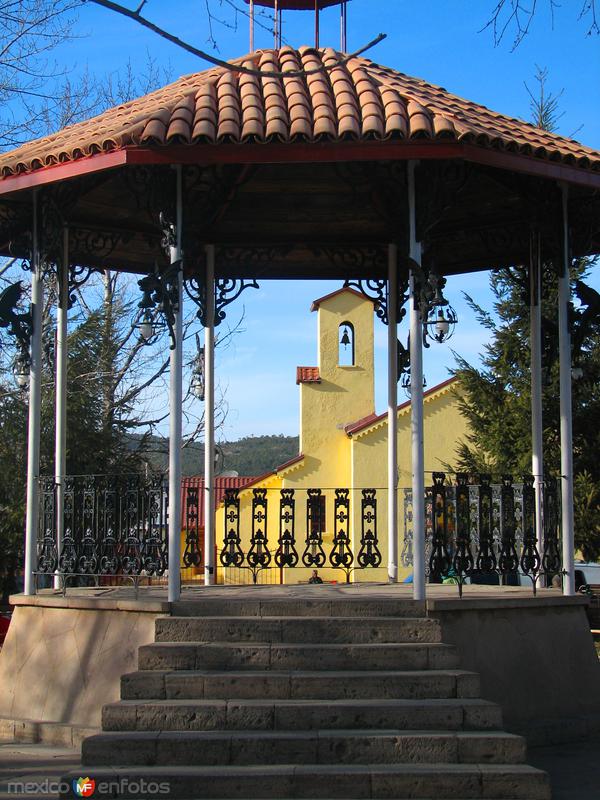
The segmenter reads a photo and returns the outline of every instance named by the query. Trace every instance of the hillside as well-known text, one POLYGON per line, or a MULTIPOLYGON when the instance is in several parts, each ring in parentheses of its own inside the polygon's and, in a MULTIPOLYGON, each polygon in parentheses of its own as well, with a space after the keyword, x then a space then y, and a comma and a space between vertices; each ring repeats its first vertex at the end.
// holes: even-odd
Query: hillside
MULTIPOLYGON (((270 436, 257 436, 245 437, 235 442, 219 444, 223 454, 223 462, 219 464, 220 471, 236 471, 242 476, 256 476, 272 470, 297 455, 299 443, 298 437, 274 435, 270 436)), ((204 445, 195 443, 183 449, 182 466, 183 477, 203 473, 204 459, 204 445)), ((147 455, 148 460, 157 470, 166 471, 168 463, 168 439, 160 437, 152 437, 149 443, 150 451, 147 455)))

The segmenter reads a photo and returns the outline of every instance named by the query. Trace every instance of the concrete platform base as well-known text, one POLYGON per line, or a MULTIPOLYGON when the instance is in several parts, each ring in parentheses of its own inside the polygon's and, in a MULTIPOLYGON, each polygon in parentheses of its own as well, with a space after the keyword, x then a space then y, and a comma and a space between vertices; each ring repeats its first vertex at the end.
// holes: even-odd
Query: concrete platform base
MULTIPOLYGON (((137 598, 126 588, 77 589, 63 597, 48 590, 34 597, 18 596, 11 599, 16 609, 0 659, 0 737, 40 737, 42 741, 66 743, 79 741, 79 730, 100 727, 102 705, 119 700, 121 676, 138 669, 138 648, 155 641, 155 620, 170 614, 211 617, 226 611, 236 617, 294 616, 300 606, 310 605, 311 617, 361 616, 361 603, 378 601, 392 610, 394 616, 411 615, 417 610, 411 599, 410 587, 356 583, 351 585, 294 586, 197 587, 183 593, 181 602, 172 609, 161 586, 141 589, 137 598)), ((456 587, 435 586, 429 589, 430 596, 422 612, 440 624, 442 642, 457 647, 461 668, 480 674, 482 696, 502 705, 506 729, 526 735, 530 744, 546 744, 583 738, 600 729, 600 669, 585 613, 585 597, 564 598, 555 590, 542 590, 535 599, 528 590, 519 588, 467 587, 462 601, 456 595, 456 587)))

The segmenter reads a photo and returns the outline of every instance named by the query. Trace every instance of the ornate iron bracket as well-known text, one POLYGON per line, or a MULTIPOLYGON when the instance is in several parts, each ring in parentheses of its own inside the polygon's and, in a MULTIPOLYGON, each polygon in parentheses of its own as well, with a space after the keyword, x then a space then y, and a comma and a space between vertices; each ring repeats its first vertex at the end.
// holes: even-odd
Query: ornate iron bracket
POLYGON ((18 281, 5 289, 0 295, 0 328, 7 328, 9 333, 17 342, 19 349, 18 359, 21 366, 27 368, 30 364, 30 345, 33 328, 33 318, 31 306, 28 311, 19 313, 17 309, 24 294, 22 283, 18 281))
MULTIPOLYGON (((361 294, 375 303, 375 314, 386 326, 389 321, 389 307, 388 284, 387 280, 383 279, 349 279, 344 282, 344 288, 351 288, 361 293, 361 294)), ((406 313, 404 306, 408 298, 408 280, 398 276, 397 318, 398 323, 403 319, 406 313)))
MULTIPOLYGON (((240 279, 220 278, 215 281, 214 300, 214 325, 218 326, 226 317, 225 308, 239 297, 246 288, 259 288, 258 282, 253 279, 240 279)), ((198 308, 197 317, 205 328, 206 327, 208 302, 206 284, 202 277, 194 276, 184 282, 185 291, 198 308)))

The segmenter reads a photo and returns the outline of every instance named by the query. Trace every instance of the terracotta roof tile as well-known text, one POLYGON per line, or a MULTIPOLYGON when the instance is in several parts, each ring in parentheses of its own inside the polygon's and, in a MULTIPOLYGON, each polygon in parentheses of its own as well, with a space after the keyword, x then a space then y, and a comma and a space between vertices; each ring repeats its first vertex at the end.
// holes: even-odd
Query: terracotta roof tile
POLYGON ((569 163, 587 169, 600 170, 600 153, 571 140, 539 129, 530 124, 503 115, 456 96, 439 87, 361 58, 353 58, 343 66, 334 66, 340 54, 330 48, 322 50, 306 47, 295 50, 286 46, 278 51, 258 51, 232 62, 261 70, 261 77, 215 68, 183 77, 168 86, 49 136, 0 155, 0 178, 112 150, 141 145, 203 144, 283 141, 354 138, 373 139, 399 138, 432 140, 441 138, 514 152, 540 159, 569 163), (334 67, 329 72, 297 77, 276 77, 269 73, 324 66, 334 67))
POLYGON ((318 367, 297 367, 297 371, 296 384, 298 385, 302 383, 321 383, 321 379, 318 367))

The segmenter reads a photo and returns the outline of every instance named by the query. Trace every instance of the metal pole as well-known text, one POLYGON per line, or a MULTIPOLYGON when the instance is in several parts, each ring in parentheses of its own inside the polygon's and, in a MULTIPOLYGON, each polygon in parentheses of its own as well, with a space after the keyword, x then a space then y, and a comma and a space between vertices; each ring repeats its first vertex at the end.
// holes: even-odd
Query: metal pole
MULTIPOLYGON (((409 277, 410 329, 411 407, 412 498, 413 516, 413 551, 414 555, 413 578, 413 598, 422 602, 426 598, 425 579, 425 527, 424 508, 425 502, 424 469, 423 402, 423 365, 422 361, 423 333, 423 324, 417 299, 417 279, 415 273, 412 269, 409 277)), ((422 255, 421 244, 416 238, 415 170, 418 162, 408 161, 409 236, 409 256, 420 268, 422 255)))
POLYGON ((342 0, 341 7, 341 37, 340 41, 341 47, 341 51, 345 53, 347 49, 347 4, 346 0, 342 0))
POLYGON ((570 300, 570 269, 568 215, 568 186, 562 185, 563 234, 563 261, 559 283, 559 335, 560 403, 561 463, 562 534, 562 542, 564 581, 563 594, 568 595, 575 595, 574 556, 573 472, 572 431, 571 360, 571 346, 568 315, 568 307, 570 300))
POLYGON ((214 290, 215 250, 214 245, 206 245, 206 304, 205 337, 205 447, 204 454, 205 528, 204 544, 205 578, 205 585, 214 585, 216 577, 214 561, 215 553, 215 505, 214 482, 215 435, 214 426, 214 404, 215 400, 214 381, 214 327, 215 313, 214 300, 215 294, 214 290))
POLYGON ((543 526, 543 421, 542 390, 541 298, 541 274, 542 266, 539 233, 532 233, 530 268, 530 346, 531 368, 531 414, 532 436, 532 473, 534 477, 536 520, 536 535, 538 551, 542 556, 544 547, 543 526))
POLYGON ((178 304, 175 313, 174 331, 175 335, 175 346, 170 353, 169 422, 169 490, 168 545, 169 566, 168 575, 168 602, 179 601, 181 591, 180 578, 181 514, 181 461, 182 439, 182 362, 183 340, 183 275, 180 262, 182 254, 181 246, 183 213, 182 198, 182 168, 180 164, 176 168, 176 244, 170 247, 170 264, 180 263, 177 275, 178 287, 178 304))
MULTIPOLYGON (((58 298, 57 309, 55 399, 55 450, 56 520, 56 543, 59 556, 61 552, 64 532, 64 480, 66 472, 66 433, 67 411, 67 361, 68 355, 67 332, 69 289, 69 231, 66 225, 63 230, 63 257, 61 262, 58 266, 58 298)), ((57 574, 54 579, 54 589, 60 589, 60 579, 57 574)))
POLYGON ((315 47, 319 49, 320 31, 319 8, 319 0, 315 0, 315 47))
POLYGON ((250 52, 254 52, 254 40, 255 28, 254 5, 254 0, 250 0, 249 20, 250 22, 250 52))
POLYGON ((39 249, 38 222, 38 193, 34 189, 33 200, 32 263, 32 286, 31 290, 32 310, 31 364, 30 369, 29 398, 26 521, 24 593, 28 595, 35 594, 35 582, 33 573, 36 567, 37 553, 37 540, 39 512, 39 484, 41 388, 42 370, 42 332, 43 284, 42 267, 39 249))
POLYGON ((397 322, 398 300, 398 257, 396 244, 388 244, 388 294, 387 301, 388 323, 388 581, 395 584, 398 579, 398 510, 397 487, 398 480, 397 429, 397 394, 398 372, 397 322))
POLYGON ((278 49, 279 31, 279 19, 278 0, 274 0, 274 45, 275 49, 278 49))

